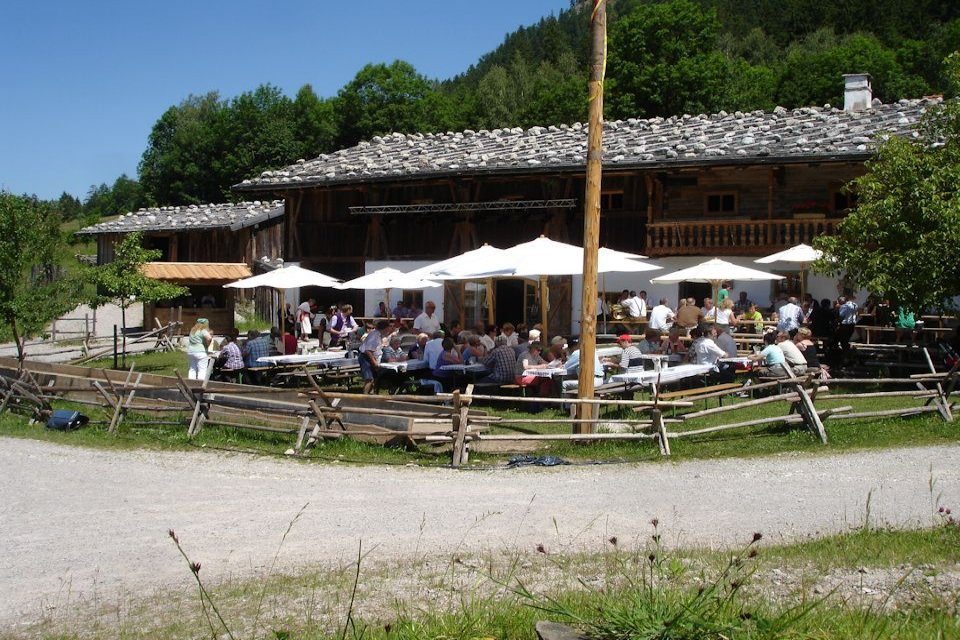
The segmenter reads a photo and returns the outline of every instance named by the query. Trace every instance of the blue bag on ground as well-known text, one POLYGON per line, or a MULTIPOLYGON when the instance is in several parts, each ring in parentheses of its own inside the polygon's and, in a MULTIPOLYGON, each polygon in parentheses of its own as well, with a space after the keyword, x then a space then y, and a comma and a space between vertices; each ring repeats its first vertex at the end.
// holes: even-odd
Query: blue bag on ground
POLYGON ((55 410, 46 423, 46 428, 55 430, 66 431, 75 430, 85 425, 89 422, 89 418, 75 410, 55 410))

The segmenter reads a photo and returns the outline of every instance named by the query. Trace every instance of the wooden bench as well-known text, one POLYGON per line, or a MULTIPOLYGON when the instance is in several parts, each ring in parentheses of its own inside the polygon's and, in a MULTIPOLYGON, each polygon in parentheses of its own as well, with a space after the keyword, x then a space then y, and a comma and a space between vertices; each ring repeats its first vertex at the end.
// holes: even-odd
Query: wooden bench
POLYGON ((714 397, 718 398, 718 403, 722 406, 723 397, 739 390, 743 390, 744 386, 740 383, 724 383, 705 387, 692 388, 663 393, 658 394, 658 399, 666 401, 673 400, 684 400, 693 401, 704 400, 706 406, 709 399, 714 397))

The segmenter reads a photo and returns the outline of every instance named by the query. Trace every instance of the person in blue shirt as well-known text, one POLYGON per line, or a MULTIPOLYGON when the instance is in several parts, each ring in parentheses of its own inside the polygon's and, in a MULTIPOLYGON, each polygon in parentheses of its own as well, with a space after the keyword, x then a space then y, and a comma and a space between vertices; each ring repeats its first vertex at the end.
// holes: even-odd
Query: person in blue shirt
POLYGON ((765 371, 761 371, 762 374, 770 375, 776 377, 790 377, 785 365, 786 359, 784 354, 777 342, 777 333, 772 331, 765 334, 763 338, 764 346, 762 350, 758 353, 750 356, 751 359, 760 362, 764 365, 765 371))

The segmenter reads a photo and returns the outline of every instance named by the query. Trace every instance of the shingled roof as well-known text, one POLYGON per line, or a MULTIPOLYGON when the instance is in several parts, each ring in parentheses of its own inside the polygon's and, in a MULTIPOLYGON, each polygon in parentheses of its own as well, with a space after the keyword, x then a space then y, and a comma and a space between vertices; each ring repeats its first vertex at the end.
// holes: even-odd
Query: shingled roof
POLYGON ((237 230, 255 225, 284 215, 284 204, 282 200, 250 202, 143 208, 82 229, 77 234, 94 235, 112 233, 128 233, 138 231, 149 232, 203 230, 222 228, 237 230))
MULTIPOLYGON (((852 112, 826 106, 789 109, 779 107, 772 112, 756 111, 610 121, 605 123, 603 163, 609 168, 630 167, 649 168, 749 163, 753 164, 864 159, 873 154, 878 136, 917 134, 912 131, 924 112, 940 101, 937 97, 882 104, 875 100, 871 109, 852 112)), ((311 185, 333 185, 364 181, 502 173, 529 173, 537 171, 582 171, 586 161, 587 125, 579 123, 571 125, 422 134, 393 134, 375 137, 352 147, 268 172, 234 186, 239 191, 280 190, 311 185)))

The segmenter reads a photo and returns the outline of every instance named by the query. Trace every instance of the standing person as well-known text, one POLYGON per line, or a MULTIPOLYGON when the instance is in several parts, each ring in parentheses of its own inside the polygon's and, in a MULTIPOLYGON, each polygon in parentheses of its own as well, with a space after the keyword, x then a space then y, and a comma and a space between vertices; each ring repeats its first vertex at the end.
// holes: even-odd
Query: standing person
POLYGON ((209 322, 207 318, 198 318, 188 335, 187 357, 188 361, 188 379, 197 380, 205 380, 209 358, 208 351, 213 336, 209 330, 209 322))
POLYGON ((791 337, 795 335, 797 330, 803 322, 803 309, 798 304, 798 299, 792 296, 788 298, 787 303, 780 307, 778 311, 778 322, 777 329, 788 333, 791 337))
POLYGON ((441 324, 439 318, 435 316, 436 306, 433 301, 428 301, 425 306, 425 310, 415 318, 413 326, 414 331, 426 333, 432 335, 441 330, 441 324))
POLYGON ((854 331, 857 322, 859 309, 854 296, 851 294, 846 297, 840 299, 841 303, 838 310, 839 322, 836 335, 837 340, 840 350, 845 354, 849 352, 850 348, 850 340, 854 331))
POLYGON ((635 291, 624 292, 628 295, 621 303, 623 305, 628 316, 632 318, 638 318, 642 317, 641 312, 641 302, 635 291))
POLYGON ((312 332, 312 322, 314 315, 313 309, 316 303, 314 298, 310 298, 299 305, 297 309, 297 324, 300 334, 300 340, 304 341, 309 340, 312 332))
POLYGON ((639 312, 639 317, 643 318, 647 317, 649 306, 647 299, 647 292, 643 289, 635 298, 636 302, 639 312))
POLYGON ((833 326, 835 319, 835 312, 832 304, 829 299, 824 298, 820 302, 811 312, 809 322, 811 331, 814 336, 820 338, 826 338, 830 336, 833 330, 833 326))
POLYGON ((673 323, 675 317, 673 311, 668 305, 669 302, 667 298, 661 298, 658 305, 651 310, 649 322, 649 328, 657 331, 661 333, 667 332, 673 323))
POLYGON ((382 333, 390 325, 385 319, 379 319, 373 330, 367 333, 361 345, 359 362, 362 377, 364 381, 363 393, 367 394, 372 393, 377 375, 380 367, 380 360, 383 352, 382 341, 382 333))
POLYGON ((330 347, 335 347, 347 341, 352 333, 358 331, 358 325, 356 320, 352 317, 353 305, 345 304, 340 307, 339 312, 334 314, 328 326, 328 330, 331 336, 330 347))
POLYGON ((718 332, 730 332, 737 325, 738 321, 733 309, 733 301, 728 297, 721 302, 719 307, 715 312, 716 325, 718 332))
MULTIPOLYGON (((603 324, 609 316, 609 306, 603 296, 602 293, 598 292, 596 306, 596 314, 597 316, 596 321, 598 326, 603 324)), ((504 331, 506 326, 504 325, 504 331)))
POLYGON ((718 298, 717 302, 722 308, 722 305, 726 300, 730 298, 730 293, 732 289, 731 283, 723 282, 721 286, 718 291, 718 298))

